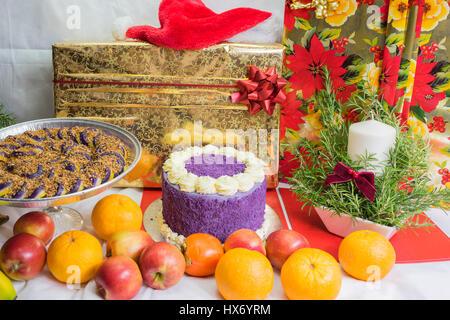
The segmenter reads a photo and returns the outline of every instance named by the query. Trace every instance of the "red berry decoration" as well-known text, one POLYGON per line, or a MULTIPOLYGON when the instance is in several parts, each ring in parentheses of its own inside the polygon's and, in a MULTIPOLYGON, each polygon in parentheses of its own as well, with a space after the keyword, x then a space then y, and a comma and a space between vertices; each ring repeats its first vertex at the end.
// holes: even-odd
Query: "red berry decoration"
POLYGON ((374 57, 374 63, 378 63, 380 60, 379 56, 378 55, 374 57))
POLYGON ((431 45, 431 49, 434 53, 435 52, 438 50, 438 44, 435 42, 434 41, 431 45))
POLYGON ((434 122, 428 124, 429 131, 430 133, 433 131, 437 131, 441 133, 445 132, 445 126, 447 122, 448 121, 444 121, 444 118, 441 116, 434 116, 433 118, 434 122))

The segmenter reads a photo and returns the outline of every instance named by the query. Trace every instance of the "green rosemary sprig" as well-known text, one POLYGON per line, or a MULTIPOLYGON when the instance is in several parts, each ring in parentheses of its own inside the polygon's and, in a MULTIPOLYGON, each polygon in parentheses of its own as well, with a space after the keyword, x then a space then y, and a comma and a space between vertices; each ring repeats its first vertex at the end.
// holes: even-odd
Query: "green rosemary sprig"
POLYGON ((324 127, 318 135, 319 141, 311 141, 303 137, 294 144, 284 145, 294 156, 300 164, 289 181, 293 186, 293 190, 303 207, 310 205, 326 208, 339 214, 346 214, 388 226, 399 228, 425 226, 429 223, 410 218, 432 207, 443 207, 450 197, 450 191, 446 188, 439 189, 430 185, 428 174, 429 164, 430 142, 421 137, 414 135, 411 130, 403 130, 395 113, 384 105, 378 98, 378 93, 373 92, 364 86, 344 105, 337 100, 332 89, 330 76, 328 70, 324 69, 324 79, 325 89, 317 92, 315 105, 320 114, 320 119, 324 127), (364 168, 370 168, 369 163, 374 157, 369 154, 357 161, 351 160, 347 153, 349 123, 343 120, 342 115, 347 108, 352 108, 359 113, 361 120, 373 118, 396 128, 398 134, 395 146, 390 152, 388 162, 382 174, 375 177, 376 198, 372 203, 364 197, 352 182, 335 184, 325 186, 324 182, 327 176, 332 173, 337 162, 341 162, 358 171, 364 168))

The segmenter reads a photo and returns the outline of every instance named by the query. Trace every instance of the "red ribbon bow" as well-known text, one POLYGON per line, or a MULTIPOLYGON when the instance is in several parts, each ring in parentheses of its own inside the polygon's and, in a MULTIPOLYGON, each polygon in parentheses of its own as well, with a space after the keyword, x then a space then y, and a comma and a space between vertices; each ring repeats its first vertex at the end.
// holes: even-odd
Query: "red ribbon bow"
POLYGON ((276 103, 281 103, 285 101, 286 96, 282 89, 287 83, 287 80, 278 76, 274 67, 270 67, 263 71, 252 64, 248 69, 249 74, 248 76, 249 80, 241 80, 237 81, 237 85, 240 91, 231 94, 232 103, 240 102, 249 104, 249 110, 250 114, 254 114, 263 109, 270 115, 272 115, 274 111, 276 103))
POLYGON ((325 185, 336 183, 347 182, 352 180, 364 196, 371 202, 373 202, 375 196, 376 190, 374 186, 374 172, 357 172, 340 162, 338 162, 333 170, 334 174, 328 175, 325 181, 325 185))

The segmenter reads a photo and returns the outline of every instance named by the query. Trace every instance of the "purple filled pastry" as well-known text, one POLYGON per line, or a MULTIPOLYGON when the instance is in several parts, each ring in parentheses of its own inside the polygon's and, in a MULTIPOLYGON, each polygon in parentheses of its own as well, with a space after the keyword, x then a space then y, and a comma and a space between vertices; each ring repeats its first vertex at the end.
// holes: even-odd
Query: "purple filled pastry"
POLYGON ((164 164, 162 176, 162 194, 163 218, 172 231, 186 237, 194 233, 208 233, 213 235, 223 242, 234 231, 244 228, 256 231, 261 228, 264 220, 266 193, 267 189, 262 162, 251 154, 252 157, 246 157, 249 153, 239 152, 231 148, 217 148, 217 154, 213 154, 207 147, 196 149, 197 154, 189 155, 190 147, 184 153, 174 152, 164 164))

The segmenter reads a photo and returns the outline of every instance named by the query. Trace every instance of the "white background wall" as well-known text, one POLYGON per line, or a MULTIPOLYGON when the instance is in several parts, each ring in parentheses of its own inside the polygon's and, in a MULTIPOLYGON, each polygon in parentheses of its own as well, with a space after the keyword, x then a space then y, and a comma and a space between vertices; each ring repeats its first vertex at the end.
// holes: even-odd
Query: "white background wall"
MULTIPOLYGON (((23 121, 42 118, 53 117, 53 97, 51 44, 63 41, 113 41, 112 25, 116 18, 130 15, 135 25, 145 24, 159 27, 158 7, 161 0, 0 0, 1 5, 0 14, 0 104, 4 104, 7 110, 14 113, 18 121, 23 121)), ((281 42, 284 10, 284 0, 203 0, 207 6, 218 13, 237 7, 251 7, 274 13, 271 19, 252 29, 229 40, 239 42, 281 42)))

